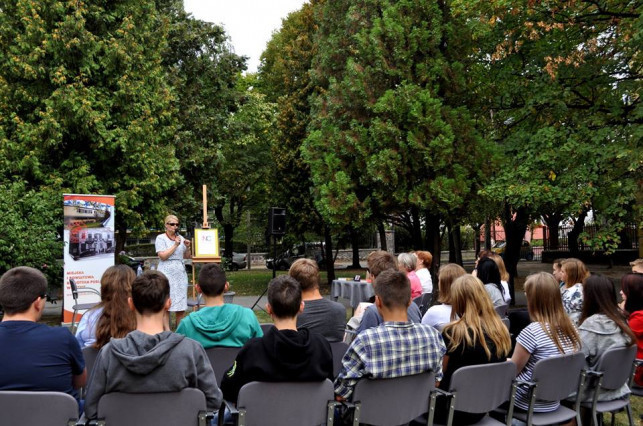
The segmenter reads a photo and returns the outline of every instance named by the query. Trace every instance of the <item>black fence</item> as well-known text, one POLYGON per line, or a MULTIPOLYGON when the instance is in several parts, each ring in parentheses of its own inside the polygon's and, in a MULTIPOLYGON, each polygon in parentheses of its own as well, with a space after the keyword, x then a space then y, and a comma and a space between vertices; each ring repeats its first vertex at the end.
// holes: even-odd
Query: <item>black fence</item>
MULTIPOLYGON (((569 251, 569 239, 568 237, 573 228, 570 226, 561 226, 558 230, 558 247, 552 247, 550 239, 548 226, 543 228, 544 246, 545 251, 553 250, 562 251, 569 251)), ((620 234, 619 232, 620 242, 617 249, 622 250, 629 250, 638 249, 637 228, 635 224, 627 224, 620 234)), ((593 237, 599 232, 599 227, 595 225, 586 225, 582 231, 583 232, 593 237)), ((581 238, 578 238, 578 251, 584 251, 591 250, 591 248, 583 244, 581 238)))

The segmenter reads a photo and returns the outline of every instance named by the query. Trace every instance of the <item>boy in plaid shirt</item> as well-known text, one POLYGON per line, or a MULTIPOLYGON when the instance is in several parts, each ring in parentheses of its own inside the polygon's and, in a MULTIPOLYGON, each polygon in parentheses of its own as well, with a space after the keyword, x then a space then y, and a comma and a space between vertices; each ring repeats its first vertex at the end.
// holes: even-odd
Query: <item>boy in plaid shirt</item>
POLYGON ((386 270, 377 276, 374 284, 375 296, 375 304, 384 322, 378 326, 361 332, 351 344, 342 361, 342 368, 335 382, 335 392, 337 401, 350 400, 355 385, 360 378, 391 378, 417 374, 431 370, 436 373, 436 380, 440 381, 442 377, 442 358, 446 351, 445 345, 439 332, 431 326, 408 322, 407 309, 411 302, 411 290, 409 280, 404 273, 393 270, 386 270))

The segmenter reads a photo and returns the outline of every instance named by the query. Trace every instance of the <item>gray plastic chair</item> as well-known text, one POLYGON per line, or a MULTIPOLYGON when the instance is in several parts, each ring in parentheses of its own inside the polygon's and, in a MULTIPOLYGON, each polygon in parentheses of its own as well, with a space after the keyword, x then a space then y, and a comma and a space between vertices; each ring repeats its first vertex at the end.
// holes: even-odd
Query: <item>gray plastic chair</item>
POLYGON ((88 385, 91 381, 92 373, 96 358, 98 354, 99 350, 93 347, 86 347, 82 349, 83 355, 85 362, 85 366, 87 373, 87 377, 86 384, 81 390, 81 399, 84 398, 84 394, 88 385))
POLYGON ((264 382, 252 382, 245 385, 240 389, 237 402, 238 426, 281 426, 285 425, 316 426, 325 424, 332 426, 334 419, 334 409, 337 404, 334 401, 334 391, 333 384, 329 379, 319 382, 276 382, 272 383, 264 382))
POLYGON ((513 417, 530 425, 549 425, 563 423, 575 418, 578 425, 582 424, 580 417, 580 405, 585 378, 585 360, 583 352, 577 352, 572 354, 568 354, 552 357, 538 361, 534 367, 532 382, 517 382, 517 385, 527 387, 529 391, 529 408, 526 412, 514 410, 513 417), (562 405, 556 410, 551 412, 534 412, 533 410, 536 400, 547 401, 559 401, 565 399, 575 391, 577 395, 573 410, 562 405))
MULTIPOLYGON (((361 423, 377 426, 385 426, 405 424, 429 412, 431 394, 435 387, 435 373, 431 371, 415 375, 384 379, 362 379, 357 382, 353 394, 354 416, 354 425, 361 423)), ((429 423, 433 422, 431 417, 429 423)))
POLYGON ((629 383, 633 374, 637 347, 634 345, 629 347, 615 348, 605 351, 599 360, 596 370, 588 372, 589 377, 596 378, 592 382, 593 398, 591 402, 583 402, 581 406, 591 409, 593 425, 599 425, 603 424, 602 414, 609 412, 612 414, 612 425, 614 422, 614 417, 615 413, 624 409, 626 410, 630 426, 634 426, 629 395, 619 399, 608 401, 598 401, 601 392, 619 389, 624 384, 629 383))
POLYGON ((342 360, 344 355, 348 349, 349 345, 343 342, 332 342, 330 343, 333 359, 333 373, 334 377, 337 377, 342 367, 342 360))
POLYGON ((271 329, 274 327, 274 324, 270 323, 261 323, 260 326, 262 330, 263 333, 265 334, 271 329))
MULTIPOLYGON (((444 393, 450 398, 447 426, 453 425, 454 410, 470 413, 487 413, 494 410, 507 401, 512 400, 513 394, 512 389, 516 389, 512 385, 513 381, 516 376, 516 365, 510 361, 505 362, 468 366, 460 368, 454 372, 450 384, 449 392, 438 391, 444 393)), ((474 425, 501 425, 505 424, 492 418, 488 415, 474 425)), ((513 406, 511 402, 507 414, 507 426, 511 425, 511 419, 513 412, 513 406)), ((434 406, 435 395, 432 399, 432 406, 434 406)))
POLYGON ((100 303, 101 299, 101 295, 99 291, 91 287, 87 287, 82 289, 78 289, 74 279, 70 279, 69 282, 71 289, 74 302, 72 306, 73 313, 71 322, 70 331, 75 334, 77 325, 76 322, 76 316, 78 311, 86 311, 94 307, 100 303), (78 303, 79 294, 92 294, 98 296, 98 301, 90 303, 78 303))
POLYGON ((507 312, 508 308, 508 304, 501 304, 503 305, 496 306, 495 309, 499 316, 502 318, 506 317, 507 312))
POLYGON ((192 388, 186 388, 179 392, 159 393, 145 393, 137 394, 116 392, 103 395, 100 399, 98 405, 98 420, 90 423, 99 426, 133 426, 148 425, 163 426, 192 425, 205 426, 209 424, 211 413, 206 412, 206 399, 202 391, 192 388))
POLYGON ((218 386, 220 387, 222 379, 226 371, 232 366, 241 347, 213 347, 205 350, 214 371, 218 386))
POLYGON ((423 316, 431 305, 433 294, 427 292, 413 299, 413 302, 417 304, 420 309, 421 315, 423 316))
POLYGON ((77 401, 71 395, 61 392, 35 391, 0 391, 0 425, 27 425, 50 426, 75 425, 79 416, 79 409, 77 401))

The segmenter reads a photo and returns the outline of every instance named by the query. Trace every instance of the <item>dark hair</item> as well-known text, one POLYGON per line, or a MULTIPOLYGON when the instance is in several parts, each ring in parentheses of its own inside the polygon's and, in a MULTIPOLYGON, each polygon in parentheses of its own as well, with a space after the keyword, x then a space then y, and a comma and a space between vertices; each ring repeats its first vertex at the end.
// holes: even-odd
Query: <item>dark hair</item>
POLYGON ((226 277, 224 270, 216 263, 208 263, 202 267, 200 273, 199 272, 198 284, 203 294, 210 297, 222 295, 221 294, 225 291, 226 277))
POLYGON ((500 274, 499 269, 496 263, 492 258, 488 257, 484 257, 479 260, 477 268, 477 277, 481 280, 483 284, 494 284, 500 291, 503 296, 504 294, 504 290, 501 284, 501 278, 500 274))
POLYGON ((582 313, 579 322, 579 326, 588 318, 596 314, 603 314, 613 321, 621 330, 623 334, 626 334, 629 338, 630 344, 636 342, 636 338, 626 322, 626 318, 618 306, 614 286, 609 279, 601 275, 592 275, 586 279, 583 288, 583 298, 582 313))
POLYGON ((288 274, 296 280, 300 285, 303 291, 314 289, 319 287, 319 269, 316 262, 310 259, 304 258, 296 260, 291 266, 288 274))
POLYGON ((382 272, 386 270, 393 269, 397 270, 397 265, 396 258, 390 253, 386 251, 381 250, 377 250, 370 253, 367 258, 367 264, 370 272, 375 278, 382 272))
POLYGON ((279 318, 290 318, 295 317, 298 313, 301 305, 302 297, 301 285, 292 277, 288 275, 282 275, 270 281, 268 289, 268 302, 271 306, 273 314, 279 318))
POLYGON ((13 268, 4 273, 0 279, 0 304, 3 308, 6 314, 12 315, 25 312, 29 309, 32 303, 39 297, 45 297, 47 289, 47 280, 42 272, 34 268, 22 266, 13 268))
POLYGON ((141 314, 148 313, 157 313, 161 311, 169 297, 170 293, 170 288, 168 279, 164 274, 158 271, 147 271, 136 278, 132 284, 132 300, 137 312, 141 314))
POLYGON ((621 279, 622 290, 626 297, 625 309, 629 314, 643 309, 643 274, 639 273, 626 273, 621 279))
POLYGON ((117 338, 125 337, 128 333, 136 328, 136 319, 134 314, 129 308, 127 301, 131 294, 131 285, 137 276, 130 267, 126 265, 115 265, 106 269, 101 278, 101 303, 93 309, 103 308, 102 313, 97 323, 95 332, 96 340, 94 347, 100 349, 109 342, 112 337, 117 338))
POLYGON ((411 287, 410 282, 407 276, 404 272, 393 270, 386 270, 377 276, 374 283, 374 290, 376 294, 387 308, 400 307, 406 308, 410 302, 411 294, 411 287))

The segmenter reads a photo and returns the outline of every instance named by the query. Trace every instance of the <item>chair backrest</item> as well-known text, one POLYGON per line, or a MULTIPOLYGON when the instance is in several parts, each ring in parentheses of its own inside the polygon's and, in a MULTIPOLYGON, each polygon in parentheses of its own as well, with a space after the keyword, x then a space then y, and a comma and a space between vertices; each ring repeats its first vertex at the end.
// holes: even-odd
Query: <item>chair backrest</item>
POLYGON ((435 372, 426 372, 421 374, 385 379, 362 379, 357 382, 353 394, 353 401, 356 406, 356 416, 359 415, 359 423, 384 426, 405 424, 429 411, 430 395, 435 386, 435 372))
POLYGON ((68 280, 71 288, 72 294, 74 301, 77 301, 78 297, 78 289, 74 279, 73 278, 68 280))
POLYGON ((257 425, 268 426, 278 426, 291 424, 301 426, 315 426, 327 423, 327 403, 334 400, 334 391, 333 384, 329 379, 319 382, 252 382, 245 385, 239 391, 237 403, 237 408, 240 413, 240 422, 249 426, 257 425))
POLYGON ((51 426, 58 426, 70 424, 75 424, 78 418, 79 410, 78 404, 74 397, 68 394, 60 392, 52 392, 44 391, 40 392, 28 391, 0 391, 0 424, 5 425, 28 425, 51 426))
POLYGON ((455 401, 455 409, 472 413, 485 413, 497 408, 503 403, 510 399, 512 382, 516 375, 516 365, 510 361, 462 367, 455 371, 451 379, 449 392, 456 394, 455 401))
POLYGON ((197 425, 199 421, 199 413, 206 410, 206 402, 205 395, 199 389, 187 388, 179 392, 159 393, 146 393, 136 394, 115 392, 103 395, 98 402, 98 419, 104 420, 106 426, 129 426, 152 425, 158 426, 197 425))
POLYGON ((421 315, 424 315, 430 306, 432 301, 433 295, 433 294, 427 292, 413 299, 413 302, 417 304, 420 309, 421 315))
POLYGON ((503 305, 496 306, 495 309, 498 314, 501 318, 504 318, 506 316, 508 308, 508 304, 501 304, 503 305))
POLYGON ((330 343, 333 359, 333 374, 336 378, 342 366, 342 359, 347 350, 349 346, 348 344, 343 342, 332 342, 330 343))
POLYGON ((507 330, 511 330, 510 325, 510 319, 507 317, 502 317, 501 320, 505 326, 506 326, 507 330))
POLYGON ((614 390, 619 388, 630 380, 633 364, 636 357, 637 348, 636 344, 628 347, 612 348, 605 351, 599 360, 597 370, 603 372, 603 376, 601 388, 608 390, 614 390))
POLYGON ((97 356, 99 351, 96 347, 86 347, 82 349, 82 350, 86 368, 87 374, 87 383, 90 383, 93 368, 97 356))
POLYGON ((573 392, 577 392, 579 383, 581 370, 585 367, 585 360, 584 355, 581 351, 570 354, 556 356, 541 360, 535 364, 531 380, 538 383, 535 393, 536 398, 545 401, 559 401, 566 398, 573 392))
POLYGON ((205 350, 215 374, 217 385, 220 386, 223 377, 226 371, 232 366, 241 347, 212 347, 205 350))

